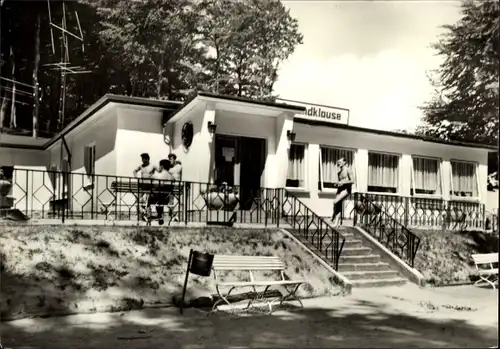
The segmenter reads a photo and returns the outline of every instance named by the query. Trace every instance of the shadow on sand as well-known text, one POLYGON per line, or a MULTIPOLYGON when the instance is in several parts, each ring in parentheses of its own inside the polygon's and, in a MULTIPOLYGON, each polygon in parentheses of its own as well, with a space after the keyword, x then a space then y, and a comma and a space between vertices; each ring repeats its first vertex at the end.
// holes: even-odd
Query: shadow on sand
POLYGON ((279 308, 271 315, 255 310, 247 313, 243 311, 207 313, 190 308, 181 316, 176 308, 160 309, 148 309, 126 313, 87 315, 45 319, 28 319, 2 324, 2 344, 8 348, 52 349, 83 348, 106 348, 115 347, 135 349, 144 348, 227 348, 231 347, 302 348, 322 347, 335 348, 390 348, 414 347, 429 348, 452 348, 491 347, 497 344, 498 332, 497 327, 475 326, 464 320, 435 319, 416 313, 407 312, 403 314, 385 305, 363 300, 349 300, 345 305, 340 301, 338 307, 325 308, 308 306, 298 309, 293 307, 279 308))

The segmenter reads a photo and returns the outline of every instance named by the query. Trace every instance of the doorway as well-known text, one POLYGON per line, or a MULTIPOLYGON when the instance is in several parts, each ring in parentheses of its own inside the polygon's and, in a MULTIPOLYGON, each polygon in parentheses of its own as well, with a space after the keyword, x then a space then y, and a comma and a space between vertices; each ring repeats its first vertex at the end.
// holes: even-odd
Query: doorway
POLYGON ((230 185, 234 185, 239 186, 239 191, 240 209, 247 210, 251 208, 255 198, 259 198, 262 181, 262 175, 264 171, 266 150, 266 143, 265 139, 246 137, 240 137, 220 135, 216 135, 215 142, 215 164, 214 175, 215 183, 219 185, 224 182, 230 185))

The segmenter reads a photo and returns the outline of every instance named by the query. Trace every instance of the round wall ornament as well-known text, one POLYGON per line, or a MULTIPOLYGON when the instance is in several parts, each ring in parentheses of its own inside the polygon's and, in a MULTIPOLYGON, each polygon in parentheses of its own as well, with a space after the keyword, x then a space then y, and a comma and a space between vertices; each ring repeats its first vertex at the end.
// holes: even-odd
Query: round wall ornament
POLYGON ((190 147, 192 143, 194 134, 194 128, 192 123, 191 122, 187 122, 183 125, 181 135, 183 144, 186 148, 190 147))

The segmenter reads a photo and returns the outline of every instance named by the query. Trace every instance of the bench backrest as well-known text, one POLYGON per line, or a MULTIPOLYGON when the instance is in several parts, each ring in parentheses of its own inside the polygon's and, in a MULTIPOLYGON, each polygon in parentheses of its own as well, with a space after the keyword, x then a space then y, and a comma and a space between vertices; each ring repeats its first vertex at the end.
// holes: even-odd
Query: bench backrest
POLYGON ((169 190, 178 191, 182 189, 180 184, 177 182, 171 182, 167 181, 163 182, 157 181, 147 181, 142 182, 138 181, 116 181, 111 183, 111 189, 116 191, 123 192, 130 192, 147 191, 154 190, 158 191, 165 190, 169 190))
POLYGON ((274 270, 281 271, 285 270, 285 264, 281 261, 279 257, 271 256, 244 256, 222 255, 216 255, 213 262, 212 266, 214 270, 244 270, 248 271, 269 270, 274 270))
MULTIPOLYGON (((485 264, 489 264, 498 263, 498 253, 490 253, 486 254, 473 254, 472 257, 476 266, 485 264)), ((491 264, 490 267, 492 267, 491 264)))

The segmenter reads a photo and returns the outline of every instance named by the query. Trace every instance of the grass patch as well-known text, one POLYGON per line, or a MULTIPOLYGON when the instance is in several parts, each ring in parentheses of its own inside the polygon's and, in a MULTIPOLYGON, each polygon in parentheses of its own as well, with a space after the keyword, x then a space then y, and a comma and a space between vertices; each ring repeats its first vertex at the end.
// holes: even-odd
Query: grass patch
MULTIPOLYGON (((330 273, 306 252, 280 231, 215 228, 189 229, 174 228, 169 229, 110 227, 19 226, 5 226, 0 238, 1 276, 0 312, 3 317, 14 318, 43 315, 49 313, 73 313, 99 311, 116 311, 141 307, 147 304, 169 303, 174 295, 179 294, 184 280, 184 275, 190 248, 215 254, 261 255, 278 256, 285 262, 287 277, 309 280, 310 284, 301 287, 301 296, 318 296, 338 293, 338 288, 332 286, 330 273)), ((214 292, 213 277, 190 276, 190 289, 206 294, 214 292)), ((243 273, 227 273, 225 277, 239 280, 243 279, 243 273)))
POLYGON ((414 263, 414 267, 422 273, 427 283, 436 286, 441 286, 454 284, 467 283, 477 280, 476 268, 472 259, 472 254, 498 252, 498 235, 494 235, 479 231, 463 231, 459 232, 445 231, 439 232, 431 231, 415 230, 415 234, 421 238, 421 242, 414 263))

